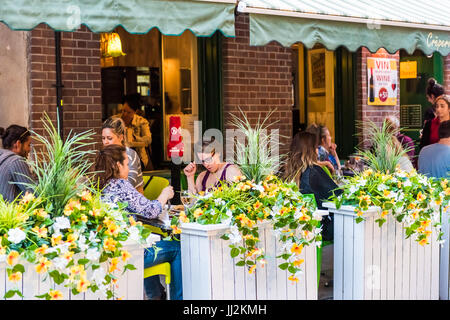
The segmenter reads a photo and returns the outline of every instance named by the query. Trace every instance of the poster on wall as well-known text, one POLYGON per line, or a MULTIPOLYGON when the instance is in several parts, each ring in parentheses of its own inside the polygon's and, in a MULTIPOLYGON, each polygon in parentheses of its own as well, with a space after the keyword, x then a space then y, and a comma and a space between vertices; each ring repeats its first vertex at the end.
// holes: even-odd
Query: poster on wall
POLYGON ((396 105, 397 101, 398 80, 397 69, 397 61, 394 59, 381 58, 367 57, 367 64, 368 88, 368 105, 396 105))

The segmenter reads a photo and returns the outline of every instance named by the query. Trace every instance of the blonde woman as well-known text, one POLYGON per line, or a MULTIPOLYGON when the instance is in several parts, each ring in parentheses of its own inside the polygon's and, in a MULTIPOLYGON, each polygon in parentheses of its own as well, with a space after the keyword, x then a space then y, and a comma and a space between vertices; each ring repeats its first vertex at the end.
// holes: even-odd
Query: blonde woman
POLYGON ((119 145, 126 146, 126 151, 128 158, 128 163, 129 171, 128 176, 128 180, 141 194, 145 193, 143 187, 144 185, 141 167, 141 162, 137 152, 127 146, 126 145, 125 136, 126 128, 124 123, 121 118, 112 118, 114 117, 108 119, 103 123, 102 128, 102 142, 104 146, 115 144, 119 145))
MULTIPOLYGON (((323 201, 325 201, 331 196, 333 192, 338 195, 342 193, 341 189, 334 190, 338 187, 318 163, 318 147, 316 137, 313 133, 307 132, 299 132, 294 137, 291 144, 291 148, 284 169, 284 178, 289 181, 295 181, 299 187, 302 194, 314 194, 317 203, 318 209, 324 209, 322 205, 323 201)), ((332 215, 323 221, 323 230, 322 232, 323 240, 328 241, 333 239, 333 232, 332 215)))

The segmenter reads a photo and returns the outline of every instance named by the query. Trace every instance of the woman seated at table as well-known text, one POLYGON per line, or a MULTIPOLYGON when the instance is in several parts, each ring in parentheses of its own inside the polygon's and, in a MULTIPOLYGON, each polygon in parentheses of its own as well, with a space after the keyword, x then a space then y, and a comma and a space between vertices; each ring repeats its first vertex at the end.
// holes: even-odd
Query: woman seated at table
POLYGON ((238 167, 232 164, 221 161, 221 154, 214 149, 214 139, 207 141, 203 141, 200 151, 197 155, 200 161, 207 170, 200 173, 195 182, 196 164, 191 162, 184 168, 184 172, 187 178, 189 192, 196 194, 201 191, 204 192, 215 187, 218 187, 222 181, 232 181, 236 176, 240 176, 241 172, 238 167))
MULTIPOLYGON (((305 131, 314 134, 318 150, 318 157, 317 164, 322 167, 327 167, 332 175, 337 167, 341 168, 340 167, 339 160, 334 147, 334 151, 335 156, 328 151, 328 142, 327 131, 329 133, 328 129, 324 126, 320 126, 315 124, 311 124, 305 131), (333 159, 336 164, 336 168, 333 163, 333 159)), ((328 139, 331 145, 331 135, 328 139)), ((330 150, 333 146, 330 145, 330 146, 330 150)))
MULTIPOLYGON (((131 213, 139 214, 149 219, 157 218, 162 212, 164 206, 174 195, 173 187, 169 186, 163 189, 157 200, 149 200, 136 190, 127 179, 129 170, 128 163, 128 158, 125 147, 120 145, 113 144, 105 147, 100 151, 95 163, 95 169, 97 173, 95 181, 99 181, 99 187, 103 189, 103 200, 114 203, 119 202, 128 202, 126 210, 131 213)), ((173 300, 182 300, 181 258, 180 245, 179 241, 165 241, 163 240, 156 243, 156 247, 160 248, 155 259, 155 252, 153 248, 146 249, 144 255, 144 268, 159 264, 163 262, 169 262, 171 266, 171 273, 172 281, 170 285, 170 298, 173 300)), ((162 296, 161 287, 159 280, 159 276, 155 276, 144 279, 144 286, 148 298, 156 300, 162 296)))
MULTIPOLYGON (((321 204, 325 201, 331 196, 333 192, 338 195, 342 193, 341 189, 334 190, 338 187, 318 163, 318 149, 316 137, 313 133, 307 132, 299 132, 294 136, 284 169, 284 179, 296 182, 300 189, 300 192, 304 194, 314 194, 319 210, 325 208, 321 204)), ((333 239, 333 232, 332 213, 327 218, 322 221, 322 236, 324 241, 328 241, 333 239)))
POLYGON ((103 146, 114 144, 121 145, 126 147, 126 151, 128 158, 128 163, 129 169, 128 180, 142 195, 144 192, 144 185, 141 167, 141 162, 139 157, 136 151, 126 146, 125 135, 126 129, 124 121, 120 118, 115 118, 111 117, 104 122, 102 126, 102 140, 103 146))

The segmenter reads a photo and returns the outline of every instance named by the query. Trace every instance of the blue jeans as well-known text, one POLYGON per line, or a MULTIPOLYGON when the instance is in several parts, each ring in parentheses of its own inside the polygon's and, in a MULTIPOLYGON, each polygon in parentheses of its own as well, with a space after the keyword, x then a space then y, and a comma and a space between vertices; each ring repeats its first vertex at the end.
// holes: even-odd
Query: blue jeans
MULTIPOLYGON (((155 246, 162 249, 158 251, 155 259, 155 250, 151 248, 146 249, 144 253, 144 269, 164 262, 169 262, 171 267, 170 300, 183 300, 181 266, 181 257, 180 242, 175 240, 169 241, 162 240, 155 243, 155 246)), ((144 279, 144 286, 147 297, 150 299, 161 296, 161 287, 159 276, 155 275, 144 279)))

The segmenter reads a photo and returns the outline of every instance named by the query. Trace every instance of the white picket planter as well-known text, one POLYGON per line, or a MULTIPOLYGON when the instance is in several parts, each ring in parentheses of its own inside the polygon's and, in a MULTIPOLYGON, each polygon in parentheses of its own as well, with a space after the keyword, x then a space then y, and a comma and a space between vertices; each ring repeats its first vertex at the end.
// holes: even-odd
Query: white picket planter
POLYGON ((432 234, 430 244, 422 246, 412 239, 406 239, 404 228, 392 215, 387 215, 387 220, 381 228, 375 221, 379 216, 376 208, 370 208, 364 215, 365 221, 359 223, 355 222, 356 215, 353 206, 342 206, 338 211, 333 203, 323 203, 334 215, 334 300, 341 300, 431 300, 437 300, 439 296, 439 246, 436 231, 432 234))
POLYGON ((445 300, 450 300, 450 275, 449 277, 450 270, 449 266, 450 258, 450 242, 449 244, 450 236, 450 226, 449 222, 450 210, 445 211, 447 212, 443 212, 441 219, 442 226, 443 238, 444 242, 440 252, 440 270, 439 293, 440 299, 445 300))
MULTIPOLYGON (((6 292, 12 289, 17 290, 17 285, 23 296, 23 300, 39 300, 34 296, 46 293, 51 289, 58 290, 62 292, 64 300, 107 300, 99 292, 93 293, 90 291, 73 296, 69 289, 61 285, 56 285, 51 281, 49 276, 40 275, 35 272, 34 265, 25 261, 21 261, 25 268, 22 280, 17 284, 13 283, 8 280, 6 269, 7 266, 5 262, 0 263, 0 299, 3 299, 6 292)), ((143 285, 144 263, 144 247, 140 244, 130 242, 125 243, 124 248, 131 254, 131 258, 125 262, 135 266, 136 270, 128 270, 121 276, 124 264, 121 259, 118 267, 121 271, 115 271, 118 278, 113 290, 116 296, 124 300, 143 300, 143 285)), ((20 296, 16 295, 9 300, 21 300, 20 296)), ((159 236, 154 235, 154 241, 159 240, 159 236)), ((92 270, 87 273, 87 275, 89 281, 92 270)))
POLYGON ((277 266, 285 261, 276 258, 281 247, 281 242, 277 240, 274 234, 272 224, 264 223, 259 226, 260 239, 265 250, 267 263, 262 269, 259 264, 254 274, 249 274, 246 267, 240 267, 235 265, 239 258, 230 258, 230 241, 219 238, 229 231, 229 226, 224 224, 202 225, 195 223, 181 224, 181 245, 183 288, 183 300, 279 300, 283 299, 302 300, 318 300, 316 245, 304 247, 301 257, 305 261, 302 265, 303 272, 299 278, 298 284, 288 280, 289 274, 286 270, 282 270, 277 266))

